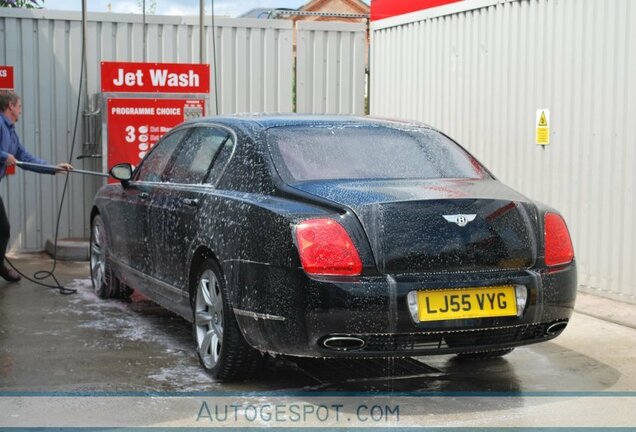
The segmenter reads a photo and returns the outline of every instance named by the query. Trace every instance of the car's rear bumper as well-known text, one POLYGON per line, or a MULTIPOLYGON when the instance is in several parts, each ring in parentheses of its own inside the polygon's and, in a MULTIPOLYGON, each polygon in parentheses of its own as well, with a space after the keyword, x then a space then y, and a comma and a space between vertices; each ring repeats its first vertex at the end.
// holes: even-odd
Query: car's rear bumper
POLYGON ((233 300, 239 325, 248 343, 260 350, 291 355, 322 357, 363 357, 437 354, 498 349, 540 342, 556 337, 565 327, 572 313, 576 295, 576 267, 575 263, 556 270, 427 275, 362 278, 356 280, 335 278, 320 280, 309 278, 300 270, 290 270, 251 263, 242 265, 243 271, 232 270, 232 274, 239 278, 241 292, 233 293, 233 300), (407 296, 410 291, 450 288, 498 286, 496 285, 524 285, 527 289, 527 304, 518 316, 437 321, 416 323, 409 309, 407 296))

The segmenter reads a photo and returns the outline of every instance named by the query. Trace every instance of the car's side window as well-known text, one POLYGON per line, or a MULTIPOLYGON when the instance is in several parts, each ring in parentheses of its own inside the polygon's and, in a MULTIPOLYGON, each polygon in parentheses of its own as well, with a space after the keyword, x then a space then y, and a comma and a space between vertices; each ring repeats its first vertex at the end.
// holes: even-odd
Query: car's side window
POLYGON ((219 179, 223 172, 223 170, 233 152, 235 145, 234 138, 230 133, 226 134, 226 139, 223 145, 219 151, 213 162, 213 165, 208 176, 206 180, 207 183, 214 184, 219 179))
POLYGON ((218 156, 219 150, 230 140, 228 131, 222 129, 211 127, 196 127, 184 142, 181 147, 174 163, 166 173, 163 180, 168 182, 193 184, 202 183, 206 178, 208 172, 218 156))
POLYGON ((142 162, 135 174, 135 180, 139 181, 156 182, 161 180, 161 173, 164 171, 174 152, 183 138, 189 131, 188 129, 183 129, 170 134, 166 136, 156 144, 152 150, 142 162))

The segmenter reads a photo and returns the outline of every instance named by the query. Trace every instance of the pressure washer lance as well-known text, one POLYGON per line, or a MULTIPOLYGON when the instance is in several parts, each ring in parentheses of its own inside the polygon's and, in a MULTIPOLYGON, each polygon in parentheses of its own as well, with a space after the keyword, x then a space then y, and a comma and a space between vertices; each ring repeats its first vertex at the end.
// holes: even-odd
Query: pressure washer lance
MULTIPOLYGON (((85 170, 77 169, 73 169, 68 171, 60 170, 60 172, 64 172, 81 174, 97 176, 106 177, 110 177, 110 175, 106 173, 85 170)), ((27 162, 16 161, 16 165, 20 167, 27 167, 44 168, 53 169, 57 170, 57 166, 53 165, 40 164, 27 162)))

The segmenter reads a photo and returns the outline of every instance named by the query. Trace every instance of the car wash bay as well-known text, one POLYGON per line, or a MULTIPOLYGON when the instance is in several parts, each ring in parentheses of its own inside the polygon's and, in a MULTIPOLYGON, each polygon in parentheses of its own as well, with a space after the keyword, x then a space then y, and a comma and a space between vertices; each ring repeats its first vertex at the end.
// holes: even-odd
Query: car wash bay
MULTIPOLYGON (((190 324, 137 296, 132 303, 99 300, 92 294, 86 263, 63 263, 58 266, 60 280, 79 290, 76 296, 62 296, 24 281, 12 286, 0 282, 0 393, 0 424, 7 425, 55 425, 58 413, 75 410, 74 402, 54 401, 37 411, 22 399, 60 392, 65 395, 113 392, 293 392, 292 401, 304 400, 306 392, 364 392, 367 398, 377 393, 399 401, 406 394, 416 398, 398 426, 633 426, 636 422, 633 406, 636 386, 634 305, 579 295, 573 320, 564 334, 552 342, 520 348, 505 358, 477 363, 458 362, 453 356, 353 362, 271 360, 266 373, 246 383, 227 385, 215 383, 201 371, 193 351, 190 324)), ((630 124, 602 106, 628 106, 627 113, 633 111, 633 104, 613 102, 617 94, 629 100, 636 87, 613 84, 611 92, 585 81, 587 76, 596 83, 620 83, 631 68, 619 64, 614 75, 600 66, 612 62, 592 61, 600 53, 612 53, 606 46, 613 43, 597 35, 620 35, 636 9, 628 9, 626 1, 615 2, 603 21, 617 32, 586 32, 577 25, 573 39, 594 50, 566 49, 564 44, 534 43, 555 30, 525 36, 514 43, 548 50, 548 54, 498 46, 514 39, 498 37, 497 26, 464 26, 464 19, 442 19, 447 13, 419 17, 430 21, 416 24, 395 22, 372 27, 377 49, 372 58, 383 61, 374 70, 372 114, 421 119, 447 130, 494 168, 497 174, 527 194, 562 208, 573 221, 577 259, 581 262, 580 289, 604 295, 628 296, 634 293, 631 263, 633 230, 628 222, 632 201, 623 199, 635 184, 629 167, 634 154, 628 145, 606 155, 615 145, 593 145, 600 141, 615 143, 620 135, 629 144, 632 131, 621 130, 630 124), (473 31, 457 39, 476 44, 480 50, 447 49, 446 66, 456 72, 460 59, 474 60, 474 69, 493 79, 484 85, 475 85, 481 75, 440 71, 444 78, 408 79, 390 73, 409 73, 421 77, 421 69, 408 66, 408 60, 426 66, 418 56, 404 55, 381 37, 405 39, 394 27, 403 24, 405 31, 424 31, 430 34, 465 34, 434 26, 459 24, 473 31), (534 143, 535 111, 550 108, 557 134, 548 148, 534 143), (539 71, 559 70, 555 78, 526 75, 525 56, 506 63, 496 52, 525 53, 539 71), (553 57, 570 67, 584 71, 583 80, 565 79, 572 86, 560 86, 558 80, 573 74, 561 66, 545 67, 539 59, 553 57), (588 70, 553 48, 594 54, 579 62, 596 66, 588 70), (582 142, 592 157, 579 157, 580 165, 564 164, 582 142), (522 170, 504 156, 540 165, 542 171, 522 170), (404 96, 436 93, 429 106, 404 96), (449 117, 461 105, 470 125, 449 117), (495 92, 500 82, 523 94, 511 99, 508 91, 495 92), (566 107, 567 102, 601 121, 591 121, 566 107), (589 172, 620 189, 612 195, 589 172), (451 102, 471 94, 460 89, 477 89, 469 104, 451 102), (384 49, 407 61, 406 66, 381 55, 384 49), (579 88, 592 88, 604 98, 590 92, 578 99, 579 88), (526 101, 512 110, 505 102, 510 99, 526 101), (531 90, 528 81, 547 89, 545 94, 531 90), (502 67, 485 62, 485 58, 520 68, 502 67), (503 102, 484 97, 484 93, 503 95, 503 102), (472 80, 472 84, 456 84, 455 77, 472 80), (624 162, 624 168, 614 169, 613 158, 624 162), (441 110, 433 101, 450 101, 441 110), (556 92, 555 88, 566 89, 566 98, 556 92), (569 115, 577 121, 559 124, 569 115), (626 17, 622 28, 615 17, 626 17), (487 124, 487 133, 474 133, 487 124), (441 95, 442 89, 451 93, 450 99, 441 95), (503 151, 513 142, 515 151, 503 151), (511 125, 506 136, 502 124, 511 125), (591 163, 601 160, 602 170, 591 163), (537 183, 536 178, 555 179, 537 183)), ((53 142, 67 142, 70 129, 65 99, 74 101, 76 86, 70 85, 66 99, 34 93, 41 69, 26 66, 18 89, 29 106, 56 107, 53 123, 44 113, 24 124, 20 136, 32 144, 42 137, 54 136, 53 142)), ((35 45, 45 46, 50 34, 61 52, 63 36, 78 39, 78 19, 36 20, 26 12, 11 12, 4 27, 8 33, 19 33, 35 45)), ((526 12, 526 8, 562 5, 577 6, 573 19, 584 15, 591 24, 595 15, 590 1, 582 9, 577 2, 491 2, 486 13, 465 2, 470 25, 477 19, 506 25, 520 18, 502 19, 520 13, 533 18, 543 14, 526 12)), ((41 197, 42 201, 12 206, 12 227, 26 227, 33 208, 50 207, 56 194, 28 191, 36 185, 22 180, 19 172, 13 182, 3 182, 4 195, 41 197)), ((285 105, 267 106, 272 100, 292 100, 259 95, 249 107, 224 97, 245 81, 236 68, 223 71, 231 80, 222 80, 220 112, 288 110, 285 105)), ((53 229, 53 219, 35 212, 37 230, 14 236, 14 250, 40 250, 53 229)), ((65 236, 87 236, 86 212, 68 212, 65 236)), ((164 416, 148 417, 145 426, 168 421, 177 426, 193 414, 172 404, 164 416)), ((273 23, 264 35, 279 34, 285 48, 283 64, 291 64, 290 27, 273 23)), ((102 29, 120 41, 142 33, 127 29, 140 23, 106 23, 102 29)), ((58 62, 45 62, 41 73, 51 78, 50 89, 66 87, 58 62)), ((98 184, 80 182, 72 190, 73 202, 90 203, 98 184)), ((159 18, 149 30, 169 38, 186 28, 181 21, 163 23, 159 18)), ((46 258, 33 256, 18 260, 18 266, 32 272, 48 266, 46 258)), ((43 155, 54 161, 67 154, 65 148, 45 149, 43 155)), ((107 48, 100 57, 97 50, 89 50, 95 66, 100 58, 116 58, 107 48)), ((194 56, 177 51, 166 57, 179 61, 194 61, 194 56)), ((4 63, 16 63, 21 50, 3 52, 4 63)), ((84 168, 99 169, 98 161, 88 160, 84 168)), ((562 18, 548 20, 548 30, 561 22, 562 18)), ((263 61, 272 70, 277 55, 263 61)), ((312 69, 300 62, 296 73, 312 69)), ((230 37, 224 39, 226 47, 234 47, 230 37)), ((67 56, 77 63, 79 52, 67 56)), ((112 407, 103 414, 115 418, 112 407)), ((160 58, 151 48, 150 58, 160 58)), ((567 8, 557 9, 566 17, 567 8)))
MULTIPOLYGON (((449 355, 389 360, 295 360, 287 358, 271 358, 265 372, 249 381, 230 384, 215 383, 201 370, 193 348, 191 324, 135 294, 131 303, 97 298, 92 291, 87 263, 59 262, 57 276, 66 287, 78 289, 77 294, 64 296, 26 281, 0 286, 0 397, 0 405, 16 403, 16 397, 53 394, 84 395, 130 392, 165 394, 207 392, 226 392, 265 395, 260 399, 267 401, 273 391, 291 395, 292 400, 302 400, 304 393, 341 394, 365 392, 367 399, 379 394, 397 402, 411 399, 403 396, 424 397, 427 401, 403 407, 399 425, 458 426, 464 425, 531 426, 624 426, 636 423, 636 413, 626 407, 635 402, 636 366, 632 359, 636 348, 636 306, 581 294, 577 300, 577 311, 563 335, 553 341, 519 348, 504 358, 477 362, 461 361, 449 355)), ((52 264, 46 255, 24 255, 13 261, 28 274, 52 264)), ((2 409, 2 425, 24 425, 20 409, 2 409)), ((173 420, 183 418, 179 406, 172 405, 164 414, 173 420)), ((45 409, 29 419, 31 425, 40 416, 56 417, 45 409)), ((57 413, 63 402, 52 397, 57 413)), ((147 425, 157 424, 159 419, 148 419, 147 425)))

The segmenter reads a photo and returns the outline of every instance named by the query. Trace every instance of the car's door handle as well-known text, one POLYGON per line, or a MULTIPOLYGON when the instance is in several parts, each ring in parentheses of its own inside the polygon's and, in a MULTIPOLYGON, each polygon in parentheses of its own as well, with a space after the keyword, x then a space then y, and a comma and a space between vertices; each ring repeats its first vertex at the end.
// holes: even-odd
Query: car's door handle
POLYGON ((182 203, 188 206, 193 207, 197 207, 199 204, 199 199, 195 199, 183 198, 182 201, 182 203))
POLYGON ((143 200, 145 200, 149 198, 150 196, 151 195, 147 192, 140 192, 138 195, 139 198, 143 200))

